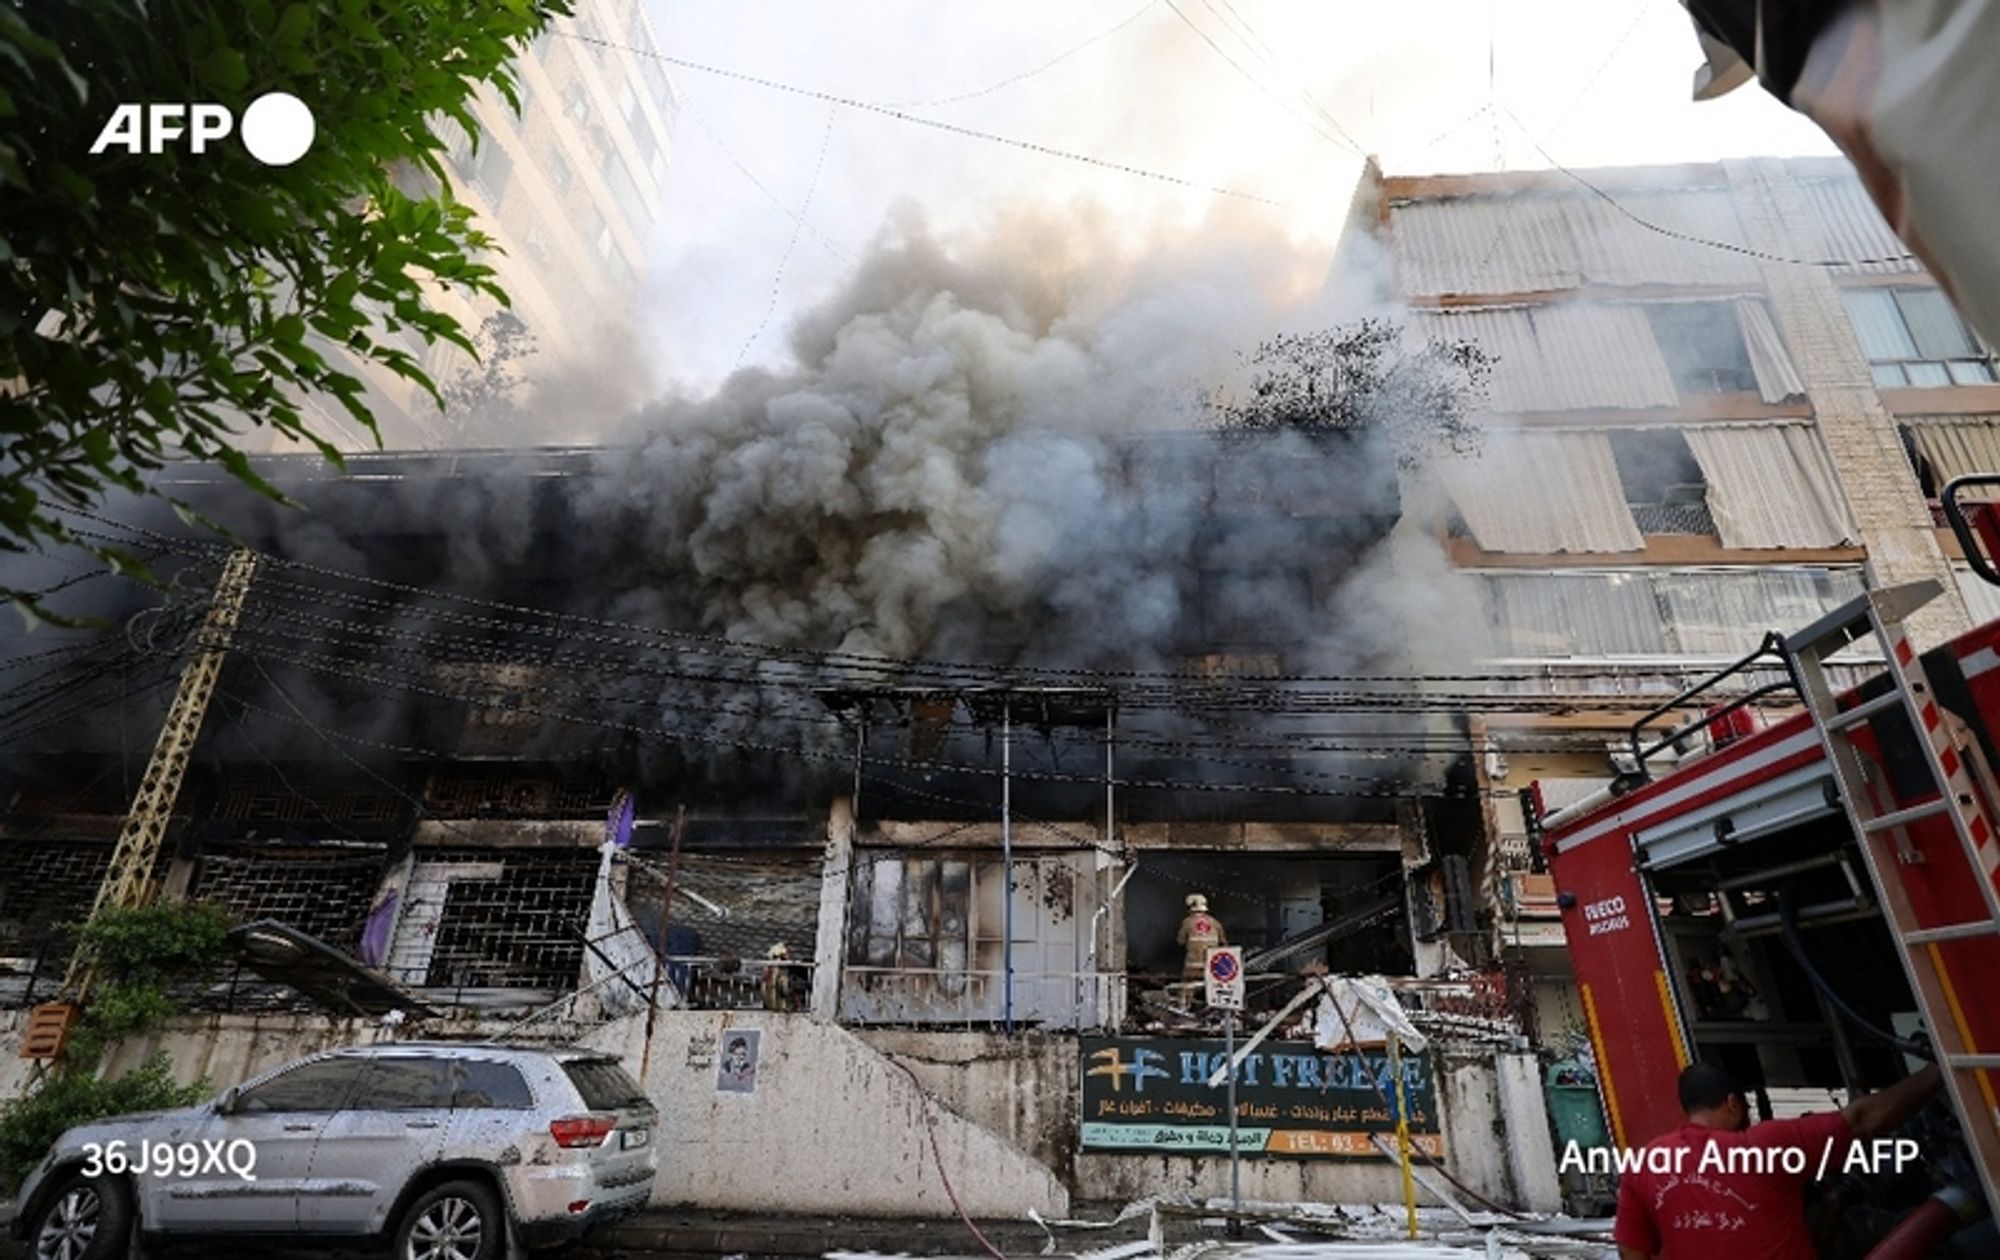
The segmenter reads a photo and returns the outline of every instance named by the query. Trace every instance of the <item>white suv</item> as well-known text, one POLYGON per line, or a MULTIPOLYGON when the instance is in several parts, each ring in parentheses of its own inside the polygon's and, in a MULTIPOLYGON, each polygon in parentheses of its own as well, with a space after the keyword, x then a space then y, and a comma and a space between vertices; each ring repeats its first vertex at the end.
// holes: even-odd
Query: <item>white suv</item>
POLYGON ((21 1188, 13 1230, 36 1260, 93 1260, 124 1255, 137 1239, 276 1237, 392 1243, 397 1260, 493 1260, 508 1253, 510 1239, 525 1247, 559 1244, 645 1206, 656 1173, 655 1108, 613 1055, 578 1048, 530 1049, 497 1044, 409 1043, 340 1049, 298 1060, 192 1108, 100 1120, 67 1131, 21 1188))

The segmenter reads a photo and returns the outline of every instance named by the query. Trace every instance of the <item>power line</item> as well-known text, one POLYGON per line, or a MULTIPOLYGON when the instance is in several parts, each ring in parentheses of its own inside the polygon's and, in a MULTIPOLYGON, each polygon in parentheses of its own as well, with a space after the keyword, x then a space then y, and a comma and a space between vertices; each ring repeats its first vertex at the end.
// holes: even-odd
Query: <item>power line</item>
MULTIPOLYGON (((671 728, 512 703, 501 699, 464 694, 350 659, 316 657, 310 654, 247 650, 235 649, 254 659, 287 664, 370 686, 457 702, 512 715, 617 731, 647 742, 702 745, 786 756, 845 767, 857 762, 998 780, 1004 772, 992 767, 924 758, 886 757, 861 751, 825 749, 671 728)), ((1049 770, 1014 769, 1013 780, 1121 787, 1130 790, 1156 790, 1330 798, 1365 798, 1408 799, 1419 795, 1477 797, 1492 793, 1443 790, 1431 793, 1382 789, 1322 789, 1286 784, 1263 784, 1110 776, 1049 770)))
MULTIPOLYGON (((861 673, 880 683, 887 676, 931 676, 942 690, 991 682, 1022 686, 1152 684, 1210 695, 1237 693, 1252 685, 1263 694, 1286 687, 1334 683, 1420 686, 1464 682, 1539 682, 1568 678, 1628 678, 1631 670, 1523 670, 1481 673, 1284 673, 1268 675, 1209 675, 1191 671, 1117 670, 925 660, 852 652, 792 648, 554 610, 409 584, 261 552, 260 591, 279 583, 327 599, 350 602, 383 613, 407 613, 411 609, 382 600, 283 581, 272 570, 292 570, 426 600, 449 603, 532 619, 533 624, 503 622, 435 609, 425 610, 425 616, 475 627, 498 627, 536 636, 735 659, 747 664, 809 667, 823 672, 814 685, 827 686, 843 670, 861 673), (621 634, 596 634, 584 628, 593 627, 621 634)), ((178 554, 201 559, 218 558, 227 548, 178 540, 88 513, 77 514, 179 546, 178 554)), ((1487 692, 1476 699, 1549 700, 1487 692)), ((83 531, 87 535, 119 542, 124 539, 83 531)), ((1449 699, 1453 693, 1431 692, 1433 699, 1449 699)), ((1683 676, 1702 667, 1689 665, 1683 676)))
MULTIPOLYGON (((1286 73, 1275 50, 1229 0, 1220 0, 1221 10, 1210 0, 1202 0, 1203 4, 1229 27, 1232 23, 1241 30, 1231 30, 1273 73, 1282 76, 1286 73)), ((1366 148, 1302 85, 1294 85, 1294 92, 1312 111, 1318 115, 1358 154, 1366 148)))
POLYGON ((1651 5, 1645 0, 1639 0, 1631 20, 1622 33, 1565 107, 1549 125, 1549 134, 1553 136, 1581 102, 1586 98, 1621 52, 1635 31, 1651 10, 1651 5))
POLYGON ((1680 231, 1652 221, 1632 210, 1600 186, 1558 161, 1504 102, 1500 108, 1529 142, 1552 167, 1608 204, 1619 214, 1643 229, 1673 240, 1737 254, 1761 261, 1783 264, 1824 268, 1846 268, 1911 261, 1916 257, 1907 251, 1894 255, 1862 259, 1810 259, 1772 253, 1749 246, 1680 231))
POLYGON ((955 104, 985 96, 1037 76, 1128 27, 1151 9, 1158 0, 1146 0, 1121 21, 1031 69, 1014 75, 979 89, 941 98, 926 100, 880 102, 886 108, 930 108, 955 104))
POLYGON ((825 250, 849 262, 857 262, 857 255, 828 236, 824 231, 809 223, 780 198, 752 171, 739 159, 720 135, 709 123, 690 99, 683 97, 681 103, 684 112, 710 140, 727 161, 740 173, 768 200, 795 223, 797 227, 810 232, 825 250))
POLYGON ((668 64, 777 91, 871 113, 936 130, 1192 190, 1285 208, 1286 202, 1230 188, 1203 183, 1143 167, 907 113, 902 110, 872 102, 790 84, 572 32, 558 31, 563 37, 604 47, 623 49, 636 57, 647 57, 668 64))
POLYGON ((794 225, 774 274, 768 303, 763 315, 740 349, 731 371, 740 366, 752 347, 765 330, 777 307, 785 274, 818 188, 833 133, 835 110, 829 107, 818 153, 804 198, 794 219, 794 225))
MULTIPOLYGON (((1499 692, 1407 692, 1403 691, 1311 692, 1265 687, 1210 688, 1197 685, 1126 689, 1109 693, 1125 709, 1161 708, 1201 712, 1218 709, 1255 709, 1278 715, 1377 711, 1452 714, 1461 709, 1498 706, 1511 712, 1545 706, 1567 711, 1590 707, 1621 709, 1629 707, 1630 698, 1611 696, 1538 696, 1499 692)), ((307 613, 279 612, 260 607, 261 616, 245 627, 245 633, 258 634, 270 620, 290 621, 308 628, 307 641, 317 646, 341 634, 383 641, 402 640, 427 650, 407 653, 425 661, 470 657, 498 665, 527 663, 590 670, 614 669, 630 674, 643 674, 675 683, 804 691, 814 694, 843 690, 824 676, 746 675, 706 672, 554 649, 530 661, 509 645, 485 640, 359 623, 307 613)), ((940 693, 951 692, 950 685, 939 685, 940 693)))
POLYGON ((1217 56, 1287 113, 1322 139, 1343 146, 1357 156, 1366 157, 1365 152, 1342 129, 1330 132, 1300 113, 1257 75, 1239 62, 1172 0, 1165 0, 1168 6, 1188 29, 1201 39, 1217 56))
MULTIPOLYGON (((1519 694, 1422 692, 1406 700, 1371 692, 1303 695, 1260 679, 1255 687, 1244 687, 1242 679, 1228 685, 1176 675, 1151 688, 1128 687, 1118 693, 1120 707, 1130 711, 1149 707, 1203 712, 1207 723, 1214 723, 1216 708, 1248 709, 1272 714, 1357 711, 1432 712, 1449 717, 1474 709, 1514 711, 1592 707, 1623 713, 1632 703, 1625 697, 1525 696, 1519 694)), ((833 680, 823 675, 798 677, 770 672, 773 662, 753 657, 743 663, 758 668, 757 674, 697 673, 682 668, 637 665, 629 658, 590 657, 549 651, 542 662, 600 670, 607 667, 649 673, 683 685, 690 682, 732 687, 779 688, 821 691, 833 680)), ((488 633, 496 630, 542 636, 559 641, 585 640, 644 652, 661 650, 644 642, 581 631, 565 616, 532 609, 538 624, 505 623, 441 609, 425 609, 421 615, 488 633)), ((432 637, 414 640, 451 654, 473 655, 499 664, 522 664, 518 648, 488 641, 432 637)), ((286 614, 313 626, 315 643, 331 632, 383 639, 410 632, 300 614, 286 614)), ((315 600, 356 603, 377 614, 402 618, 413 610, 383 601, 291 584, 315 600)), ((1456 740, 1442 747, 1429 741, 1408 751, 1458 751, 1456 740)), ((266 573, 259 583, 284 585, 286 580, 266 573)), ((751 716, 768 717, 768 703, 758 703, 751 716)), ((862 683, 864 689, 881 681, 878 672, 862 683)), ((776 662, 781 668, 799 668, 799 660, 776 662)), ((964 683, 933 683, 948 691, 964 683)), ((728 710, 729 704, 712 702, 710 708, 728 710)), ((427 663, 435 652, 418 657, 427 663)), ((1518 675, 1498 675, 1512 682, 1518 675)))
MULTIPOLYGON (((1292 778, 1305 778, 1413 788, 1418 785, 1394 783, 1387 775, 1350 773, 1297 765, 1296 760, 1253 762, 1226 754, 1243 750, 1236 742, 1206 742, 1197 738, 1157 739, 1142 736, 1118 741, 1122 747, 1150 747, 1169 756, 1195 760, 1205 765, 1227 766, 1292 778)), ((484 685, 511 695, 534 693, 558 700, 606 706, 643 706, 649 710, 661 706, 656 695, 627 696, 609 692, 594 683, 566 687, 557 683, 513 680, 488 684, 482 679, 468 684, 476 691, 484 685)), ((375 668, 384 653, 376 652, 367 657, 346 657, 318 654, 283 642, 267 645, 274 657, 302 667, 365 671, 375 668)), ((841 725, 831 714, 784 714, 785 722, 827 726, 841 725)), ((453 697, 468 703, 485 704, 485 698, 454 691, 453 697)), ((951 723, 951 733, 971 735, 985 732, 951 723)), ((414 657, 418 666, 435 661, 425 653, 399 653, 414 657)), ((1080 743, 1094 751, 1101 746, 1094 737, 1080 743)), ((1338 760, 1352 760, 1336 750, 1329 750, 1338 760)), ((1437 751, 1463 752, 1463 744, 1437 751)), ((747 716, 765 718, 771 715, 756 710, 747 716)), ((257 639, 255 632, 241 638, 257 639)), ((408 675, 388 675, 393 680, 408 675)))

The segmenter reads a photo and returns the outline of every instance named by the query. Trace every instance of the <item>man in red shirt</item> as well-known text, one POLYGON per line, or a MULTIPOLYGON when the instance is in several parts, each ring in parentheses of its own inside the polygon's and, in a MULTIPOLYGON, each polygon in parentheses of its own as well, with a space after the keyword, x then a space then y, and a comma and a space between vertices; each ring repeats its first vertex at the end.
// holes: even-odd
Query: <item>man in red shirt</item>
POLYGON ((1804 1215, 1805 1184, 1839 1171, 1850 1144, 1889 1133, 1915 1114, 1940 1086, 1939 1070, 1932 1065, 1884 1090, 1855 1100, 1842 1110, 1750 1125, 1748 1106, 1734 1079, 1723 1068, 1697 1063, 1682 1071, 1677 1089, 1688 1123, 1635 1151, 1638 1165, 1621 1177, 1614 1237, 1622 1260, 1816 1260, 1804 1215))

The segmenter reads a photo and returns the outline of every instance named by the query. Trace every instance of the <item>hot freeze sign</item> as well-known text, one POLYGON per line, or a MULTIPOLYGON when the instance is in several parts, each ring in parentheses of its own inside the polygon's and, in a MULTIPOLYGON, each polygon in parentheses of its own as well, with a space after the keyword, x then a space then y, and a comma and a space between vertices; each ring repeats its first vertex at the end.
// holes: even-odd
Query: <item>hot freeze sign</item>
MULTIPOLYGON (((1304 1157, 1381 1157, 1370 1136, 1394 1134, 1396 1089, 1385 1051, 1379 1048, 1328 1054, 1306 1043, 1268 1042, 1246 1057, 1236 1073, 1240 1148, 1245 1155, 1304 1157)), ((1096 1151, 1212 1153, 1228 1151, 1226 1089, 1206 1083, 1227 1061, 1222 1041, 1130 1038, 1085 1038, 1082 1043, 1082 1147, 1096 1151)), ((1430 1057, 1412 1054, 1401 1060, 1414 1143, 1435 1157, 1444 1153, 1430 1057)))

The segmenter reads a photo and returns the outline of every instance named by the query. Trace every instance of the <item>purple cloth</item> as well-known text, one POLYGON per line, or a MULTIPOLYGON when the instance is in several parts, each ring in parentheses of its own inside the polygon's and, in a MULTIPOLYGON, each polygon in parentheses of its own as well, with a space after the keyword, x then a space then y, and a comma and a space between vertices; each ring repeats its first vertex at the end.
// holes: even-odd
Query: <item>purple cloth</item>
POLYGON ((370 967, 380 967, 387 957, 400 894, 393 890, 386 892, 367 918, 361 938, 360 947, 360 959, 370 967))
POLYGON ((628 789, 620 789, 612 805, 606 824, 606 840, 619 848, 627 847, 630 843, 635 817, 635 795, 628 789))

